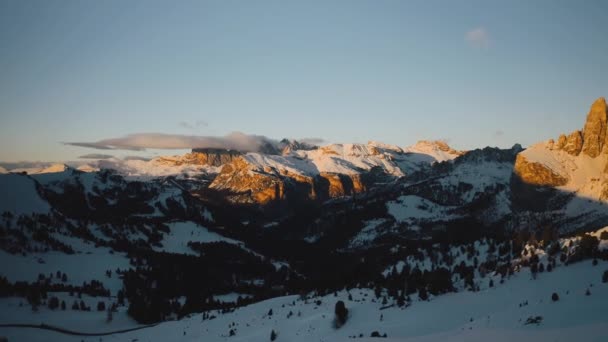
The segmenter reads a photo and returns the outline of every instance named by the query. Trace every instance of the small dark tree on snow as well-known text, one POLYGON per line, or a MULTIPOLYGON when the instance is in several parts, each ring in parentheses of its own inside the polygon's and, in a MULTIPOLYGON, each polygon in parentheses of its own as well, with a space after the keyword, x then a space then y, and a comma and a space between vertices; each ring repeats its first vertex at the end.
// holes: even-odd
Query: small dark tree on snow
POLYGON ((59 299, 56 297, 54 296, 49 299, 48 306, 51 310, 54 310, 58 308, 59 306, 59 299))
POLYGON ((270 336, 270 341, 275 341, 277 337, 277 333, 273 330, 272 329, 270 336))
POLYGON ((559 300, 559 298, 558 294, 554 292, 551 297, 552 301, 554 301, 554 302, 559 300))
POLYGON ((61 303, 61 310, 66 310, 66 305, 65 301, 62 300, 61 303))
POLYGON ((100 311, 105 311, 106 307, 105 306, 105 302, 101 301, 99 301, 97 305, 97 310, 100 311))
POLYGON ((72 306, 72 310, 79 310, 79 305, 77 301, 74 301, 73 305, 72 306))
POLYGON ((124 292, 121 290, 119 290, 117 294, 118 304, 120 305, 124 305, 124 292))
POLYGON ((403 307, 405 304, 405 298, 403 292, 402 292, 397 299, 397 304, 399 307, 403 307))
POLYGON ((490 288, 494 286, 494 283, 492 279, 490 279, 489 284, 489 286, 490 288))
POLYGON ((338 328, 345 324, 346 321, 348 316, 348 309, 345 307, 345 303, 342 301, 338 301, 335 305, 335 317, 334 324, 336 328, 338 328))
POLYGON ((273 311, 274 310, 270 309, 267 315, 270 316, 274 315, 273 314, 273 311))
POLYGON ((536 279, 537 274, 538 270, 538 264, 536 263, 531 263, 530 265, 530 269, 533 279, 536 279))
POLYGON ((585 294, 585 296, 590 296, 591 294, 590 290, 587 288, 585 294))
POLYGON ((373 331, 370 335, 370 337, 377 337, 377 338, 381 337, 380 333, 377 331, 373 331))
POLYGON ((608 270, 604 271, 604 272, 602 276, 602 282, 604 283, 608 283, 608 270))
POLYGON ((418 294, 420 299, 421 300, 425 301, 428 300, 428 295, 427 291, 425 287, 420 288, 420 289, 418 294))

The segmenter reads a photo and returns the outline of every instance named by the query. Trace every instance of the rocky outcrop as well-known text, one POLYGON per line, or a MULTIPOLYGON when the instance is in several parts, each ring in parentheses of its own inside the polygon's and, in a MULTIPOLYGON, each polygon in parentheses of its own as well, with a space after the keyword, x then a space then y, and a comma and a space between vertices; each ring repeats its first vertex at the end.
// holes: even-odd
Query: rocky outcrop
POLYGON ((566 135, 562 134, 561 134, 558 139, 556 145, 553 147, 558 150, 562 150, 566 145, 567 141, 567 139, 566 135))
POLYGON ((209 187, 215 190, 227 192, 226 197, 233 202, 244 203, 256 203, 265 204, 273 200, 285 198, 285 183, 279 176, 267 173, 256 172, 250 169, 250 165, 240 156, 231 162, 225 165, 209 187))
POLYGON ((563 148, 563 150, 571 155, 576 156, 578 156, 581 152, 583 145, 583 138, 581 132, 577 130, 573 132, 567 137, 566 142, 563 148))
POLYGON ((217 166, 221 166, 228 163, 232 162, 235 158, 241 155, 241 153, 237 151, 233 150, 218 149, 202 148, 194 148, 192 152, 184 156, 184 161, 189 163, 202 165, 217 166))
POLYGON ((267 204, 273 201, 278 201, 290 199, 309 200, 326 200, 332 198, 347 196, 366 191, 368 179, 358 174, 349 175, 345 174, 322 172, 317 175, 305 175, 291 172, 285 169, 278 169, 269 167, 259 168, 247 162, 246 158, 238 157, 230 163, 226 164, 208 188, 218 191, 224 192, 227 199, 233 203, 267 204))
POLYGON ((549 168, 542 164, 537 162, 531 162, 526 159, 524 155, 520 154, 516 157, 514 168, 514 174, 523 182, 530 185, 539 186, 547 186, 552 187, 564 185, 568 182, 568 179, 554 172, 549 168))
POLYGON ((182 156, 166 157, 160 157, 153 160, 161 165, 174 166, 192 165, 199 166, 205 166, 218 167, 230 163, 236 158, 242 155, 240 152, 233 150, 202 148, 198 149, 194 148, 191 153, 188 153, 182 156))
POLYGON ((555 150, 562 150, 573 156, 577 156, 581 153, 594 159, 603 152, 608 154, 608 136, 607 132, 608 126, 608 110, 605 98, 600 97, 593 103, 587 116, 583 131, 575 131, 567 136, 561 134, 557 141, 550 145, 550 149, 555 150))
POLYGON ((321 188, 319 195, 324 195, 330 198, 340 197, 352 195, 358 193, 364 192, 366 188, 360 175, 349 175, 330 173, 322 173, 318 176, 327 182, 327 186, 325 187, 316 184, 317 189, 321 188))
MULTIPOLYGON (((559 209, 571 200, 578 199, 590 200, 604 202, 608 199, 608 146, 607 142, 608 116, 605 98, 599 98, 593 104, 586 118, 583 131, 575 131, 567 135, 562 135, 555 141, 551 140, 531 146, 524 151, 518 154, 514 166, 511 188, 514 202, 524 209, 536 208, 540 211, 546 211, 550 208, 559 209)), ((579 206, 580 212, 586 212, 584 206, 579 206)), ((588 210, 592 210, 590 205, 588 210)))
POLYGON ((608 113, 605 99, 601 97, 594 102, 588 114, 583 132, 583 137, 584 143, 582 147, 582 152, 587 155, 593 158, 599 155, 605 147, 607 135, 606 132, 607 127, 608 113))

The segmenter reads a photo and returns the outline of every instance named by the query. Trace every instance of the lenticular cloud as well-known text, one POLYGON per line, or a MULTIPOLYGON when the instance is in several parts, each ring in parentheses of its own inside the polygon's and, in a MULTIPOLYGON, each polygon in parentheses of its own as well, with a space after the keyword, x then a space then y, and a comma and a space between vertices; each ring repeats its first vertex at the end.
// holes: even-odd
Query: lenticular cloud
POLYGON ((264 146, 269 144, 276 145, 276 141, 267 137, 259 135, 251 135, 239 132, 234 132, 222 137, 212 136, 205 136, 183 135, 156 133, 145 133, 131 134, 124 137, 99 140, 95 142, 67 142, 64 144, 75 146, 106 150, 117 149, 138 151, 148 149, 180 149, 203 148, 216 148, 237 150, 247 152, 253 152, 258 151, 264 146))

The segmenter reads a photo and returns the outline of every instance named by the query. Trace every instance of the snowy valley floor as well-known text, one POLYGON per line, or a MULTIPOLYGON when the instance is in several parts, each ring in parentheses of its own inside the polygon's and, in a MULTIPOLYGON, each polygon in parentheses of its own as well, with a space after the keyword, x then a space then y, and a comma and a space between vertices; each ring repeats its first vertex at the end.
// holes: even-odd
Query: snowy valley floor
MULTIPOLYGON (((338 292, 338 296, 331 295, 300 300, 298 296, 281 297, 250 305, 224 315, 213 313, 217 318, 203 321, 199 314, 177 321, 166 322, 153 327, 131 332, 99 337, 70 336, 54 332, 28 328, 0 328, 0 336, 5 336, 10 341, 236 341, 269 341, 272 329, 278 333, 276 341, 376 341, 369 335, 374 331, 387 335, 386 341, 594 341, 608 341, 608 283, 601 283, 601 275, 608 267, 608 262, 602 261, 593 267, 590 260, 538 274, 534 281, 527 268, 502 284, 477 292, 460 292, 435 297, 426 302, 414 301, 411 306, 402 309, 396 307, 380 310, 383 305, 375 297, 372 290, 351 289, 352 301, 346 291, 338 292), (332 327, 334 306, 337 300, 344 300, 349 311, 349 318, 346 324, 337 330, 332 327), (541 324, 524 325, 528 317, 542 316, 541 324), (553 302, 550 297, 554 291, 560 296, 559 301, 553 302), (231 329, 235 331, 235 336, 228 336, 231 329), (585 294, 589 288, 590 296, 585 294)), ((19 307, 15 298, 1 301, 0 324, 13 323, 51 324, 82 332, 102 332, 138 326, 122 312, 116 314, 112 323, 105 323, 104 312, 81 313, 69 311, 49 311, 45 308, 34 314, 28 306, 19 307)))

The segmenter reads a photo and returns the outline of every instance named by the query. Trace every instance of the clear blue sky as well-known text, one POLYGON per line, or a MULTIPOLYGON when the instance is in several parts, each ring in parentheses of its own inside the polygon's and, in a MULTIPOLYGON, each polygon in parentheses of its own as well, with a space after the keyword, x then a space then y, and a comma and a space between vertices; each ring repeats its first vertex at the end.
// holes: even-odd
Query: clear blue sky
POLYGON ((91 142, 138 133, 155 133, 222 136, 234 131, 283 138, 319 137, 331 142, 365 142, 372 139, 406 146, 420 139, 445 139, 456 148, 467 149, 489 145, 506 147, 518 142, 526 145, 581 128, 590 105, 598 96, 608 96, 608 1, 355 1, 118 1, 0 0, 0 161, 33 160, 71 160, 88 153, 132 154, 136 152, 103 151, 64 145, 60 142, 91 142))

